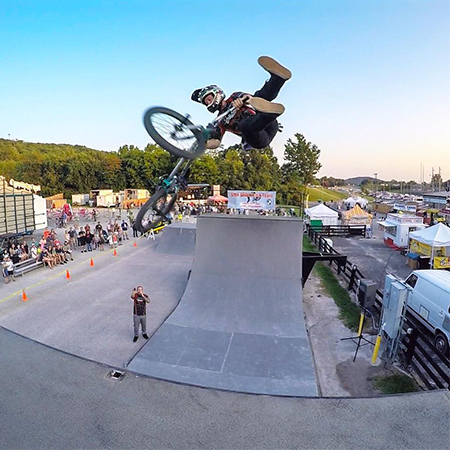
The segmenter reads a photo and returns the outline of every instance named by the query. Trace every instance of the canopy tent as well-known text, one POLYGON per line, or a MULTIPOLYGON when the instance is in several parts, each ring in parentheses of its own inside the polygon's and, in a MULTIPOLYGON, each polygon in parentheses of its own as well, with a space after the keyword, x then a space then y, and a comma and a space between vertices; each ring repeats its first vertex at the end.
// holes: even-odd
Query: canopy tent
POLYGON ((445 247, 450 246, 450 228, 446 226, 439 222, 438 224, 422 230, 416 231, 410 234, 410 238, 411 238, 430 246, 440 247, 444 246, 445 247))
POLYGON ((223 203, 228 202, 228 198, 219 194, 216 194, 216 195, 208 197, 208 201, 213 202, 223 203))
POLYGON ((353 208, 357 204, 363 208, 364 208, 367 206, 368 202, 367 200, 361 197, 350 197, 345 200, 344 201, 345 206, 349 208, 353 208))
POLYGON ((337 212, 323 204, 320 204, 311 208, 305 209, 305 214, 308 216, 309 220, 321 220, 323 225, 338 225, 338 218, 339 214, 337 212))
POLYGON ((357 203, 353 208, 348 211, 342 212, 342 225, 371 225, 372 215, 363 210, 357 203))
POLYGON ((430 257, 430 264, 432 268, 450 268, 450 228, 445 225, 439 223, 428 228, 410 233, 410 252, 419 253, 430 257))

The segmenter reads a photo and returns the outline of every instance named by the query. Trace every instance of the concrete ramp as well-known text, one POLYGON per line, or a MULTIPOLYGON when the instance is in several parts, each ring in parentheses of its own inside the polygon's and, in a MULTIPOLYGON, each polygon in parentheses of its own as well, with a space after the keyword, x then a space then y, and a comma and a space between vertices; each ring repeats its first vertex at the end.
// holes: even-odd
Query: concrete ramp
POLYGON ((251 393, 297 396, 318 396, 311 351, 303 319, 301 273, 303 224, 300 220, 257 216, 204 215, 198 218, 194 266, 181 303, 129 365, 130 370, 163 379, 207 387, 251 393))
POLYGON ((157 236, 157 243, 155 248, 155 252, 158 253, 173 255, 187 255, 191 256, 194 255, 196 234, 196 225, 192 223, 182 223, 176 222, 165 227, 161 234, 157 236))

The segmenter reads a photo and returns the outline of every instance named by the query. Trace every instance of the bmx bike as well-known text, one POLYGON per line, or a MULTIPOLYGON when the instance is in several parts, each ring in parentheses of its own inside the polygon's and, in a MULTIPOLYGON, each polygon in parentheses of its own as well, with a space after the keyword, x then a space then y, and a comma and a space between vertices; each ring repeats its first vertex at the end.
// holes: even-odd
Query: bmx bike
MULTIPOLYGON (((189 114, 185 116, 173 110, 163 107, 152 107, 145 112, 143 121, 145 128, 154 141, 168 152, 179 158, 174 168, 168 176, 160 177, 155 187, 155 192, 150 198, 140 209, 136 217, 135 228, 143 233, 171 222, 172 218, 170 213, 177 199, 179 191, 187 188, 187 178, 189 169, 194 161, 204 153, 209 133, 209 129, 191 122, 189 114)), ((220 124, 227 124, 236 114, 236 108, 231 107, 216 118, 209 126, 216 126, 220 124)))

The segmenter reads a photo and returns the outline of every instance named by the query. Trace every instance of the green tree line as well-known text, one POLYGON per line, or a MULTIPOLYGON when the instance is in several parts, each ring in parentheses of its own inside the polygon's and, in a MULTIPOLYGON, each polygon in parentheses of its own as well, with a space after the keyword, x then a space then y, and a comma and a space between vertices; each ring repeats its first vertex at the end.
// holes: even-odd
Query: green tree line
MULTIPOLYGON (((76 193, 87 193, 93 189, 108 189, 121 190, 125 188, 146 188, 150 190, 159 177, 169 174, 177 159, 158 146, 149 144, 143 149, 130 145, 124 145, 116 152, 106 152, 75 145, 30 143, 18 140, 10 140, 0 139, 0 175, 22 181, 41 185, 42 195, 47 196, 62 192, 67 196, 76 193)), ((319 157, 320 151, 314 144, 307 142, 303 135, 297 133, 294 140, 289 139, 285 147, 284 157, 286 161, 281 167, 270 146, 261 150, 244 151, 240 145, 208 151, 192 165, 189 177, 189 183, 220 184, 224 194, 230 189, 275 190, 280 202, 300 206, 305 184, 314 182, 316 174, 320 168, 319 157)))

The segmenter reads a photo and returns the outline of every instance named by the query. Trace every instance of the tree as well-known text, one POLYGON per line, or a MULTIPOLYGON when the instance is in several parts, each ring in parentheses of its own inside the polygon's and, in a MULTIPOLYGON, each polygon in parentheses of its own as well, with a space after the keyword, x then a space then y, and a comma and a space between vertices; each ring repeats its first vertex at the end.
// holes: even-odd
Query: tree
POLYGON ((295 134, 296 142, 289 139, 285 145, 284 159, 287 161, 282 167, 283 177, 287 190, 285 197, 288 203, 293 204, 301 205, 303 210, 305 201, 307 194, 307 184, 313 184, 315 180, 315 176, 322 166, 319 161, 320 151, 316 145, 306 141, 305 137, 301 134, 295 134))
POLYGON ((320 150, 316 145, 306 141, 305 137, 300 133, 295 134, 296 142, 289 139, 285 145, 284 158, 287 162, 282 166, 285 182, 293 178, 305 185, 309 183, 313 183, 315 176, 322 166, 320 162, 319 162, 320 150))

